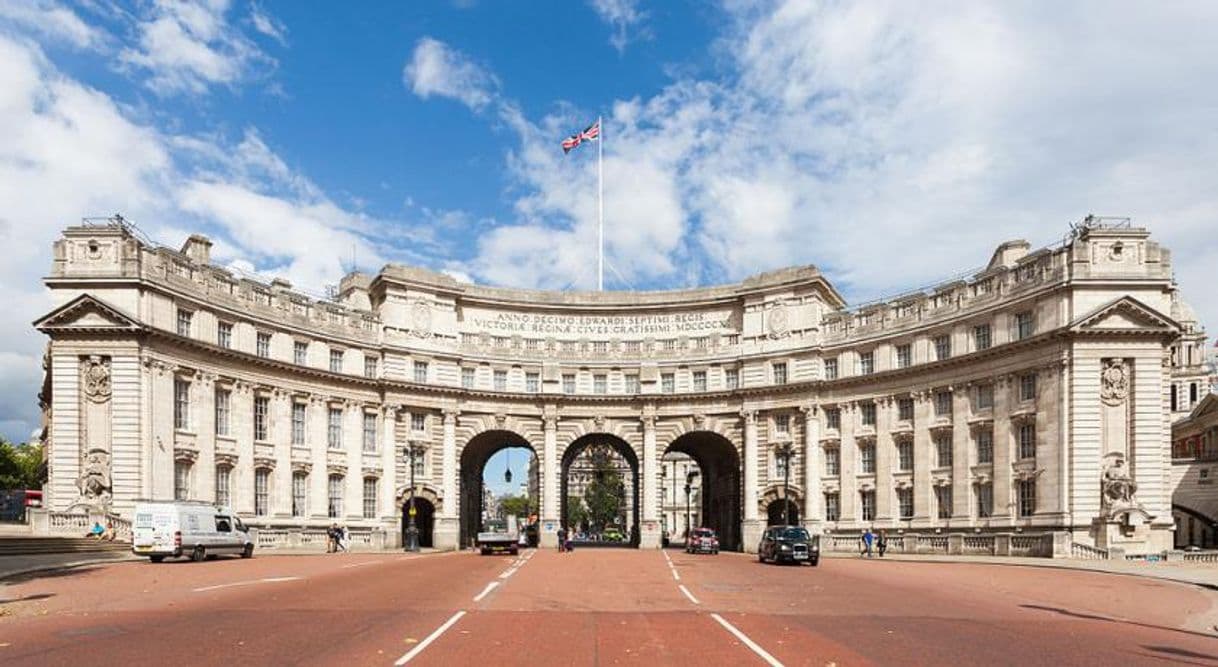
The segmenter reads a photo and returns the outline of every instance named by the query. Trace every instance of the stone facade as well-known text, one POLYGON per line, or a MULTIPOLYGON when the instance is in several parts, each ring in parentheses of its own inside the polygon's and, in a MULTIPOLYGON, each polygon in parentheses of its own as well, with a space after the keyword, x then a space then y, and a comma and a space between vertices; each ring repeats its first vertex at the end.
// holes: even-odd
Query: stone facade
POLYGON ((1177 549, 1192 546, 1204 548, 1218 548, 1218 466, 1218 394, 1206 392, 1187 416, 1173 424, 1172 472, 1172 509, 1177 527, 1175 542, 1177 549))
POLYGON ((502 446, 530 446, 538 458, 543 543, 551 544, 558 529, 563 468, 590 443, 608 443, 631 463, 640 501, 638 544, 655 547, 661 538, 661 457, 677 451, 698 462, 701 522, 720 531, 726 548, 755 549, 770 504, 782 495, 781 460, 789 460, 789 492, 802 522, 815 532, 851 532, 868 526, 911 531, 1068 531, 1077 542, 1154 550, 1171 546, 1169 387, 1189 380, 1190 367, 1170 351, 1193 333, 1172 316, 1184 307, 1173 282, 1169 254, 1138 227, 1089 225, 1056 247, 1033 250, 1023 241, 1003 243, 978 274, 897 299, 852 309, 814 266, 764 273, 733 285, 675 291, 582 293, 531 291, 470 285, 421 269, 389 264, 378 275, 350 274, 330 300, 308 298, 284 281, 258 282, 210 263, 210 241, 193 235, 180 251, 144 244, 120 224, 70 227, 56 243, 48 285, 58 306, 35 324, 49 337, 43 393, 50 473, 46 504, 56 511, 83 504, 128 513, 137 498, 187 497, 228 502, 255 526, 320 526, 337 519, 353 527, 398 533, 411 475, 402 451, 409 443, 423 452, 416 469, 416 494, 435 508, 433 543, 448 549, 467 542, 477 527, 482 465, 502 446))

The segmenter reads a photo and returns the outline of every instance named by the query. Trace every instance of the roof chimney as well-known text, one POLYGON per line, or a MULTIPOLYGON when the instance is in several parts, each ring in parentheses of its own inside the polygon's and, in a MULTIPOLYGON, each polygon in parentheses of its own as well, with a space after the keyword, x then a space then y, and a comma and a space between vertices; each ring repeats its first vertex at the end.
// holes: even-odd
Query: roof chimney
POLYGON ((187 240, 180 251, 187 256, 194 263, 205 265, 210 263, 210 251, 212 243, 207 237, 193 233, 187 240))

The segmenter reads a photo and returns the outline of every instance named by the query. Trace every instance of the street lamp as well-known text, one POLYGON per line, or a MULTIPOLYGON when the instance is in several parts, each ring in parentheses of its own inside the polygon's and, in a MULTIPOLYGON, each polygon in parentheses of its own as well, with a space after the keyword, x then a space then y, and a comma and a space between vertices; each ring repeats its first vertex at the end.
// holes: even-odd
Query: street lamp
POLYGON ((410 491, 408 511, 407 538, 404 550, 408 552, 416 552, 420 551, 418 531, 416 520, 415 493, 415 459, 425 453, 425 448, 417 443, 409 442, 404 448, 404 456, 408 464, 410 472, 410 491))
POLYGON ((684 487, 686 504, 685 544, 688 545, 691 532, 691 499, 692 483, 695 477, 699 476, 699 472, 695 470, 688 470, 686 476, 686 481, 684 487))
POLYGON ((790 471, 790 463, 794 453, 794 447, 789 443, 782 443, 776 447, 775 456, 783 462, 784 483, 783 487, 784 515, 784 525, 790 525, 789 477, 790 471))

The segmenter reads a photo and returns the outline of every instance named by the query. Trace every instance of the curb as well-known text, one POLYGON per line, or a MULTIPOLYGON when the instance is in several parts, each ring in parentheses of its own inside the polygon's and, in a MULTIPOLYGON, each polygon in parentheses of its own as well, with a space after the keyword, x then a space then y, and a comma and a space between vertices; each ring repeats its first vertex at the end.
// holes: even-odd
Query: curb
POLYGON ((135 562, 142 559, 131 554, 125 554, 124 556, 112 558, 97 558, 73 561, 63 563, 34 566, 0 573, 0 585, 7 585, 11 579, 31 574, 73 569, 93 565, 113 563, 135 562))

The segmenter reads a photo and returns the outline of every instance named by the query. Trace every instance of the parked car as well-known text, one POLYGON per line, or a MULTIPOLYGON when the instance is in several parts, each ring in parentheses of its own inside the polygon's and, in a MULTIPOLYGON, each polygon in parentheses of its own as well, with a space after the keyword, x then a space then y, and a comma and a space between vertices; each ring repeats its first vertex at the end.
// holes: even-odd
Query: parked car
POLYGON ((763 563, 768 561, 776 563, 789 562, 799 564, 806 562, 814 566, 818 565, 820 553, 819 548, 819 536, 812 536, 802 526, 771 526, 765 530, 758 548, 758 560, 763 563))
POLYGON ((187 556, 196 561, 201 561, 210 556, 229 554, 248 558, 253 555, 254 545, 250 534, 239 518, 228 509, 198 501, 154 501, 137 503, 134 512, 132 550, 136 555, 148 557, 155 564, 167 558, 187 556))
POLYGON ((718 554, 720 545, 714 530, 707 528, 697 528, 692 530, 686 544, 685 551, 692 554, 697 553, 703 553, 718 554))

